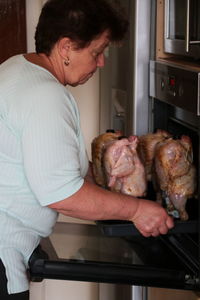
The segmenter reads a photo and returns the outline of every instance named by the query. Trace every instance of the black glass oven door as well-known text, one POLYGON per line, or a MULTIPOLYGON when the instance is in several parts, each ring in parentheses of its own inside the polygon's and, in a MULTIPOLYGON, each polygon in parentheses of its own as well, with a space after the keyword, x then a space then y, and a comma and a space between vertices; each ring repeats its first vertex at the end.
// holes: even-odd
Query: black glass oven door
POLYGON ((172 243, 168 240, 163 241, 162 238, 145 238, 138 234, 127 234, 127 236, 106 236, 102 230, 101 226, 72 223, 57 223, 53 233, 49 238, 42 241, 41 247, 35 250, 29 262, 31 281, 39 281, 45 278, 54 279, 110 283, 160 287, 193 290, 198 290, 199 286, 196 278, 198 270, 198 264, 193 258, 190 262, 190 256, 187 252, 189 261, 185 265, 182 260, 178 258, 181 254, 178 249, 174 252, 168 245, 172 243))

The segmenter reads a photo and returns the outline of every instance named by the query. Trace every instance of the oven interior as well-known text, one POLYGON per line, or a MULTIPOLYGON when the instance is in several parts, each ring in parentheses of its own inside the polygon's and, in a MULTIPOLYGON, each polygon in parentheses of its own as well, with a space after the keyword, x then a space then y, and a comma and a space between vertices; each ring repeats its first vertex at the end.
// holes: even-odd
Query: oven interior
MULTIPOLYGON (((177 107, 168 104, 153 98, 152 111, 152 132, 154 132, 158 129, 163 129, 167 131, 173 135, 173 137, 178 139, 183 135, 189 136, 192 140, 193 152, 193 161, 196 168, 197 176, 197 180, 199 176, 199 168, 200 164, 199 153, 199 147, 200 143, 199 136, 199 117, 195 116, 194 114, 177 107)), ((198 202, 199 196, 199 185, 197 181, 197 189, 195 197, 188 200, 186 204, 186 209, 189 215, 189 220, 198 220, 199 200, 198 202)))
MULTIPOLYGON (((187 200, 186 206, 186 210, 189 216, 188 220, 183 222, 185 228, 182 227, 182 232, 174 235, 168 235, 162 239, 166 247, 170 248, 176 255, 179 261, 189 268, 191 272, 193 272, 197 284, 199 284, 200 255, 200 245, 199 222, 199 213, 200 209, 199 200, 200 198, 199 185, 200 152, 199 151, 200 147, 199 128, 199 117, 194 114, 183 109, 169 104, 154 98, 151 98, 151 131, 154 132, 158 129, 162 129, 167 131, 172 134, 174 138, 179 138, 183 135, 186 135, 190 137, 192 141, 193 151, 193 161, 196 168, 197 176, 197 188, 195 197, 187 200), (195 227, 191 227, 195 224, 195 227)), ((151 189, 152 193, 151 195, 152 199, 155 199, 155 195, 153 189, 151 189)))

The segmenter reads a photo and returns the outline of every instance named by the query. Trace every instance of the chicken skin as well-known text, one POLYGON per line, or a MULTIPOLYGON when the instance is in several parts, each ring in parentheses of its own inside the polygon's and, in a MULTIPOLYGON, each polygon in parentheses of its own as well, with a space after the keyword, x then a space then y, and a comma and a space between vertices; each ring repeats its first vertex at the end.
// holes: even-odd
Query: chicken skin
POLYGON ((149 133, 139 137, 135 136, 131 136, 127 138, 119 138, 122 133, 106 133, 99 136, 93 140, 92 147, 93 171, 94 178, 97 184, 112 191, 118 192, 136 197, 145 197, 147 192, 147 182, 152 181, 157 200, 161 205, 165 201, 168 212, 173 214, 175 212, 181 220, 188 220, 188 215, 185 208, 188 199, 195 196, 196 188, 196 170, 193 161, 193 152, 191 140, 188 136, 183 136, 179 139, 173 139, 172 135, 164 130, 157 130, 157 133, 149 133))
POLYGON ((92 158, 92 162, 93 162, 92 166, 93 176, 96 183, 97 184, 103 187, 106 187, 106 178, 103 167, 103 156, 105 149, 108 144, 114 140, 117 140, 118 138, 121 134, 121 132, 106 132, 96 137, 92 142, 91 148, 92 158))
POLYGON ((156 180, 160 189, 160 191, 165 193, 168 198, 169 202, 169 206, 170 210, 173 206, 178 210, 179 214, 181 220, 188 220, 188 215, 185 209, 187 199, 193 197, 195 192, 196 186, 196 172, 195 168, 193 164, 193 155, 191 139, 187 136, 182 136, 181 139, 176 140, 171 138, 157 144, 155 154, 155 172, 156 180))
POLYGON ((128 138, 124 138, 120 140, 117 140, 108 145, 104 154, 103 165, 104 163, 105 172, 107 176, 107 181, 108 187, 113 191, 119 192, 124 194, 131 195, 137 197, 142 197, 146 195, 147 184, 144 167, 139 158, 137 151, 138 138, 135 136, 131 136, 128 138))
POLYGON ((140 157, 143 164, 144 164, 147 178, 148 182, 152 180, 152 174, 153 170, 152 167, 154 162, 155 152, 156 145, 160 142, 164 141, 167 138, 171 137, 171 133, 170 135, 167 131, 159 129, 156 133, 149 133, 145 135, 140 136, 139 138, 138 149, 138 153, 140 157))

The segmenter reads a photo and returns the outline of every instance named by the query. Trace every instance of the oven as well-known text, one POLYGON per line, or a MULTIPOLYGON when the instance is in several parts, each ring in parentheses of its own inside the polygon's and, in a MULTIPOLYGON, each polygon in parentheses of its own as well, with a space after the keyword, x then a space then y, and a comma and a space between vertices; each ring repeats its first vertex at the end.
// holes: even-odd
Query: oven
POLYGON ((165 12, 165 16, 164 20, 165 24, 164 35, 164 50, 166 53, 177 54, 192 57, 196 59, 200 59, 200 4, 199 0, 165 0, 165 7, 164 5, 165 12))
MULTIPOLYGON (((193 65, 189 66, 181 65, 179 63, 167 61, 150 61, 150 94, 151 98, 150 107, 151 114, 150 125, 151 131, 155 131, 157 128, 166 130, 172 134, 174 138, 179 138, 183 135, 186 135, 190 137, 192 141, 193 151, 193 159, 197 172, 197 191, 195 197, 187 200, 186 208, 189 214, 189 220, 184 223, 185 228, 180 235, 176 235, 169 238, 174 246, 180 247, 177 251, 178 256, 182 258, 184 264, 187 259, 185 256, 189 248, 191 250, 195 243, 196 253, 192 258, 196 257, 197 266, 195 278, 196 282, 199 282, 200 262, 200 227, 199 223, 200 211, 200 188, 199 176, 200 172, 200 68, 193 65), (189 232, 189 228, 194 225, 195 224, 196 230, 189 232), (187 249, 185 253, 182 251, 184 248, 187 244, 187 249)), ((188 263, 192 265, 192 263, 189 258, 188 263)))
MULTIPOLYGON (((187 201, 187 211, 189 215, 189 221, 181 221, 175 218, 175 227, 169 231, 167 235, 145 238, 140 234, 132 223, 117 220, 99 221, 94 225, 58 223, 50 237, 42 242, 43 251, 40 247, 34 252, 29 262, 31 279, 36 282, 45 278, 56 279, 132 285, 200 291, 200 263, 199 196, 187 201), (73 253, 68 253, 68 245, 72 245, 77 236, 80 242, 77 246, 73 245, 73 253), (66 250, 59 253, 60 244, 66 245, 66 250), (56 240, 56 234, 62 235, 61 241, 56 240)), ((152 132, 158 128, 167 130, 177 137, 183 134, 191 136, 194 149, 194 161, 199 175, 200 158, 199 119, 200 121, 199 100, 200 74, 193 70, 189 71, 171 64, 160 62, 150 61, 150 103, 149 107, 150 125, 152 132)), ((150 185, 148 198, 155 199, 155 193, 150 185)))

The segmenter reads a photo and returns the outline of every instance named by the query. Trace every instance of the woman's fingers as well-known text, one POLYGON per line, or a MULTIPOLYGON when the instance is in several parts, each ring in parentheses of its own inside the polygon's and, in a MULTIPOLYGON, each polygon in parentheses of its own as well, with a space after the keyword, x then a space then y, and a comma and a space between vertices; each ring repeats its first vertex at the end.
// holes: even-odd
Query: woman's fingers
POLYGON ((168 216, 167 221, 166 219, 166 224, 169 229, 173 228, 174 226, 174 222, 172 217, 168 216))
POLYGON ((151 236, 155 237, 161 234, 166 234, 174 225, 173 219, 167 213, 165 209, 158 204, 154 202, 146 200, 142 200, 144 201, 140 201, 138 211, 137 209, 137 214, 133 217, 132 221, 143 236, 147 237, 151 236))

